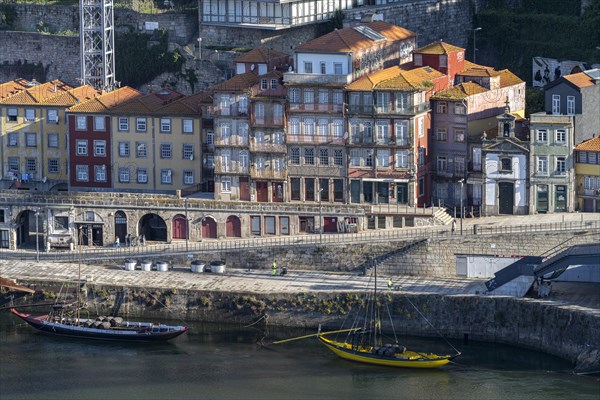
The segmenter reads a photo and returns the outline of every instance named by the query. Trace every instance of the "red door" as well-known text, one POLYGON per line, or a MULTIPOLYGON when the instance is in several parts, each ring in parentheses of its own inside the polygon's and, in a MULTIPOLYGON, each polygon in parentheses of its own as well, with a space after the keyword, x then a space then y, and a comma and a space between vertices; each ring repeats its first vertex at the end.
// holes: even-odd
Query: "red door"
POLYGON ((324 224, 323 231, 325 232, 332 233, 337 232, 337 218, 335 217, 324 217, 324 224))
POLYGON ((202 237, 205 238, 217 238, 217 226, 215 220, 211 218, 207 218, 202 221, 202 237))
POLYGON ((186 239, 187 237, 187 222, 184 216, 177 216, 173 219, 172 224, 172 237, 174 240, 181 239, 186 239))
POLYGON ((227 218, 226 225, 226 236, 229 237, 241 237, 241 222, 239 218, 235 216, 230 216, 227 218))
POLYGON ((262 182, 256 182, 257 200, 259 202, 268 202, 268 182, 264 182, 260 181, 262 182))
POLYGON ((240 200, 246 201, 250 201, 250 186, 249 181, 247 177, 240 177, 239 179, 240 191, 240 200))

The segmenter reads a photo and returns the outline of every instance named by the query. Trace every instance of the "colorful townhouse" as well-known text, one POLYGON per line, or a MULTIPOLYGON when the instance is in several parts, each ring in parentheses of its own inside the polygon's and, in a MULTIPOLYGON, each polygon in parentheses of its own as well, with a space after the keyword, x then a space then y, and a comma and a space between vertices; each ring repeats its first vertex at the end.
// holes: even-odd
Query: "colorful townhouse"
POLYGON ((577 203, 577 210, 585 212, 600 212, 600 136, 596 136, 581 143, 575 147, 575 152, 574 156, 575 160, 576 187, 577 203))

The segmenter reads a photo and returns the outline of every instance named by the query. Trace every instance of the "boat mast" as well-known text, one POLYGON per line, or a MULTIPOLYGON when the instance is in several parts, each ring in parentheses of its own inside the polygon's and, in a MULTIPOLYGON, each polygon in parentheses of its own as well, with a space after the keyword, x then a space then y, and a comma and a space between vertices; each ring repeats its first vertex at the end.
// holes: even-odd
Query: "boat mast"
POLYGON ((75 314, 76 320, 75 319, 76 323, 78 326, 80 323, 80 301, 81 275, 81 256, 82 258, 81 250, 82 252, 81 246, 82 236, 83 232, 81 231, 79 232, 78 255, 78 279, 76 289, 76 316, 75 314))

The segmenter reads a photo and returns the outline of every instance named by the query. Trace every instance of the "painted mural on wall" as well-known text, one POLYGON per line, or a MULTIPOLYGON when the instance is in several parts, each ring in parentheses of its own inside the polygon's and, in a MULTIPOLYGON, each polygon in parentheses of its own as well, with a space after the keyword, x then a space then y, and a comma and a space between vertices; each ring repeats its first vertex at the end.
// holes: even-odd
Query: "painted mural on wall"
POLYGON ((561 61, 552 58, 538 57, 534 57, 532 61, 532 75, 533 73, 532 83, 533 87, 542 87, 551 82, 559 78, 563 75, 568 75, 595 68, 599 68, 600 64, 590 65, 584 62, 567 60, 561 61))

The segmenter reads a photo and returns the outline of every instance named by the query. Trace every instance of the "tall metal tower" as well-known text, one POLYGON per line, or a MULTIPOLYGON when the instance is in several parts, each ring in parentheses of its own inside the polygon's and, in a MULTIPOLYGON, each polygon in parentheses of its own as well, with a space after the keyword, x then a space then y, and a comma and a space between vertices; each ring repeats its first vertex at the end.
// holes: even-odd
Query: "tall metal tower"
POLYGON ((100 90, 108 92, 114 90, 115 86, 114 34, 113 0, 80 0, 80 36, 81 58, 81 70, 82 84, 88 84, 100 90))

